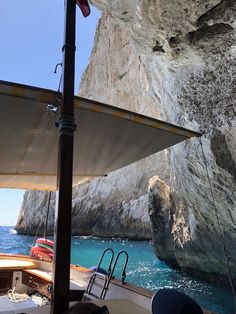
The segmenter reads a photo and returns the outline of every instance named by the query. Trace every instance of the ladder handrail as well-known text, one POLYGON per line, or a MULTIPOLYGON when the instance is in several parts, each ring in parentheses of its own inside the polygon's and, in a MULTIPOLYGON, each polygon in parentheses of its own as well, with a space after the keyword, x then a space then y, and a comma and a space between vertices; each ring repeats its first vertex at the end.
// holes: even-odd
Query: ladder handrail
POLYGON ((111 277, 113 276, 114 271, 116 267, 116 265, 121 255, 124 254, 126 256, 125 261, 125 262, 122 273, 121 277, 121 281, 123 285, 125 283, 126 273, 126 269, 129 257, 127 252, 123 250, 119 252, 114 263, 112 270, 111 277))
POLYGON ((108 248, 103 251, 103 252, 100 258, 100 260, 97 266, 96 270, 90 278, 89 282, 84 294, 83 300, 94 298, 97 299, 105 299, 106 294, 109 288, 108 289, 111 280, 113 276, 117 263, 122 255, 125 255, 125 261, 123 269, 121 276, 121 283, 123 284, 125 283, 126 273, 126 269, 129 257, 127 252, 123 250, 118 253, 114 262, 113 267, 111 267, 113 262, 114 257, 114 253, 113 249, 109 248, 108 248), (102 263, 104 257, 107 252, 110 252, 111 254, 110 262, 108 268, 107 274, 103 274, 99 272, 99 269, 102 263), (100 293, 93 294, 92 291, 93 285, 97 284, 96 283, 96 278, 100 278, 101 279, 103 283, 101 287, 100 293))
POLYGON ((103 279, 104 281, 104 283, 101 290, 100 295, 94 297, 101 299, 104 299, 109 285, 110 281, 112 277, 112 268, 111 268, 113 261, 114 257, 114 253, 113 249, 109 248, 108 248, 104 250, 101 256, 98 264, 94 273, 91 277, 90 279, 87 287, 84 294, 85 294, 83 300, 88 299, 89 299, 89 296, 87 295, 91 294, 91 291, 96 279, 96 277, 99 277, 103 279), (101 265, 104 257, 107 253, 108 252, 110 252, 111 253, 110 262, 108 266, 107 273, 108 274, 101 274, 99 271, 101 265))
POLYGON ((101 256, 98 264, 96 270, 96 272, 99 272, 99 269, 104 257, 106 253, 106 252, 110 251, 111 253, 111 257, 109 265, 107 271, 108 277, 111 272, 111 267, 114 257, 114 250, 110 248, 108 248, 104 250, 101 256))

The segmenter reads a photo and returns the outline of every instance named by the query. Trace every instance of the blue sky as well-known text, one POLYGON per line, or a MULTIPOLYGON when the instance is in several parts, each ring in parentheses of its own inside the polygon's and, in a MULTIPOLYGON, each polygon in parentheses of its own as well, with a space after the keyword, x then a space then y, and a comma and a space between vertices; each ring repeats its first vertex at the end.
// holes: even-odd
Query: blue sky
MULTIPOLYGON (((58 88, 61 71, 59 66, 56 74, 54 74, 54 69, 57 63, 62 62, 62 56, 61 47, 63 46, 64 10, 64 0, 16 0, 12 1, 6 0, 1 0, 0 3, 0 66, 0 80, 8 81, 46 88, 57 90, 58 88)), ((80 78, 88 63, 91 52, 95 32, 100 13, 95 7, 91 7, 91 15, 85 19, 78 8, 77 8, 76 63, 75 94, 79 93, 78 92, 80 78)), ((20 190, 0 189, 0 225, 14 225, 18 215, 23 197, 24 191, 20 190)))

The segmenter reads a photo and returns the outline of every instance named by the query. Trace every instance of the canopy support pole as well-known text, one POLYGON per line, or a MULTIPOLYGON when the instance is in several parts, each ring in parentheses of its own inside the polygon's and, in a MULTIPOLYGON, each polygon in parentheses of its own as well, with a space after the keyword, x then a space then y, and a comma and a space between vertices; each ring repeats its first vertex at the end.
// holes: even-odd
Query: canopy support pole
POLYGON ((51 314, 55 314, 64 313, 69 307, 70 264, 71 229, 72 190, 73 153, 74 117, 74 83, 75 61, 75 35, 76 13, 76 0, 66 0, 65 5, 65 42, 63 48, 63 82, 62 99, 59 123, 58 122, 59 134, 58 167, 57 188, 58 188, 56 212, 55 211, 54 248, 53 275, 53 289, 51 307, 51 314))

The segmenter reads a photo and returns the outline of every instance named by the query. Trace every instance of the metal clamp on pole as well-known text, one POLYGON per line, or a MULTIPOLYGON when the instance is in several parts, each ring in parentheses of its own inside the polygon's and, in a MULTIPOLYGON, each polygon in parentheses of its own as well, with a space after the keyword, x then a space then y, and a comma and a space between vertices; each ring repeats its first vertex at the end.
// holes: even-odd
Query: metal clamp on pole
POLYGON ((56 127, 58 127, 59 131, 59 135, 65 134, 63 135, 73 136, 73 134, 76 129, 76 125, 74 122, 74 115, 70 112, 62 112, 58 122, 55 123, 56 127))
POLYGON ((62 52, 64 52, 64 50, 68 48, 72 50, 76 51, 76 46, 74 45, 63 45, 62 48, 62 52))

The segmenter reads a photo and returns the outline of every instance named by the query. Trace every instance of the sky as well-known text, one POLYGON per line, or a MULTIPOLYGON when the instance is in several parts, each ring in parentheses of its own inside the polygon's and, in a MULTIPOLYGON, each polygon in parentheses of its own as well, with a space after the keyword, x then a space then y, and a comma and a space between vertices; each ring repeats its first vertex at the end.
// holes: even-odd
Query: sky
MULTIPOLYGON (((64 0, 5 0, 0 0, 0 80, 7 81, 56 90, 58 89, 61 72, 61 67, 58 67, 57 73, 54 74, 55 65, 62 62, 62 53, 61 49, 63 45, 64 31, 64 0)), ((80 78, 88 63, 92 47, 97 23, 100 16, 100 12, 96 8, 91 6, 91 15, 85 19, 77 7, 76 48, 76 63, 75 94, 78 93, 80 78)), ((20 190, 0 189, 0 225, 6 225, 11 226, 15 225, 19 212, 23 198, 24 190, 20 190)))

